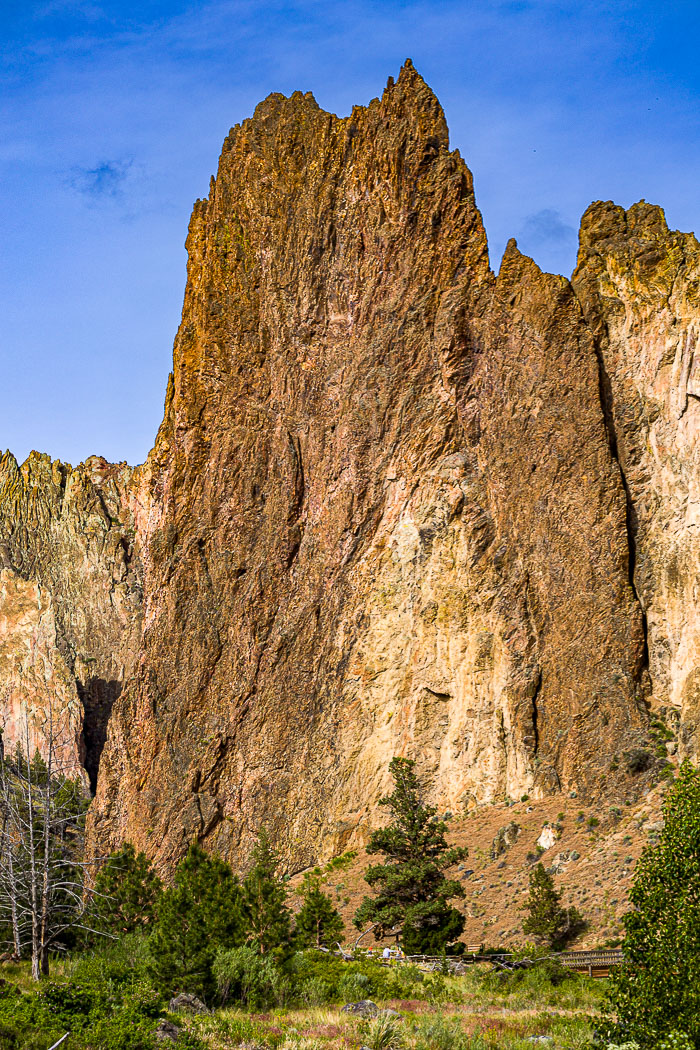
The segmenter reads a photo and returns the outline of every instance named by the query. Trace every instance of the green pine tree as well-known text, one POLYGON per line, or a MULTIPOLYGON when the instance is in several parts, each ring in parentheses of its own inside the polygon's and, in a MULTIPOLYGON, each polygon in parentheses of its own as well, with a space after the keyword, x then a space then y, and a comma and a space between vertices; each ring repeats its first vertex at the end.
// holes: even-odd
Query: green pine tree
POLYGON ((678 1032, 685 1033, 695 1047, 700 1047, 700 772, 689 763, 684 762, 664 804, 664 827, 656 844, 647 846, 636 866, 630 896, 632 909, 624 918, 625 933, 623 944, 625 963, 612 977, 607 1012, 608 1041, 618 1043, 634 1041, 644 1048, 658 1046, 666 1037, 678 1032))
POLYGON ((341 916, 328 895, 321 890, 318 880, 307 880, 304 890, 303 904, 296 917, 295 938, 299 947, 310 947, 333 946, 344 934, 344 924, 341 916))
POLYGON ((523 932, 528 936, 533 937, 536 942, 556 949, 564 947, 566 943, 582 932, 586 925, 581 915, 575 907, 564 908, 561 904, 562 893, 555 889, 553 879, 540 861, 531 871, 529 877, 529 895, 523 909, 529 913, 523 924, 523 932))
POLYGON ((413 761, 395 757, 389 765, 394 784, 393 793, 379 802, 390 811, 393 820, 388 826, 372 833, 367 852, 384 854, 385 863, 370 866, 365 873, 365 881, 377 890, 375 897, 364 897, 353 922, 359 928, 368 923, 375 923, 374 936, 378 940, 389 934, 400 934, 406 954, 439 954, 448 942, 456 940, 464 929, 464 916, 447 901, 464 897, 464 890, 457 880, 447 878, 443 871, 467 856, 467 849, 448 846, 446 838, 447 825, 436 817, 437 809, 425 804, 413 761))
POLYGON ((239 947, 245 940, 245 928, 242 913, 242 897, 240 885, 227 863, 217 858, 208 856, 198 844, 193 844, 185 857, 176 868, 173 885, 163 892, 158 903, 154 928, 149 940, 152 972, 164 990, 173 994, 184 990, 210 998, 216 985, 212 975, 212 965, 218 949, 239 947))
POLYGON ((152 869, 144 853, 137 854, 130 843, 126 843, 122 848, 109 857, 96 878, 92 918, 96 930, 116 936, 146 929, 153 923, 154 913, 162 891, 161 881, 152 869))
POLYGON ((271 844, 266 829, 261 829, 253 854, 253 867, 243 881, 243 909, 247 931, 247 941, 261 954, 273 952, 280 957, 289 951, 291 943, 291 912, 286 903, 285 887, 278 876, 279 858, 271 844))

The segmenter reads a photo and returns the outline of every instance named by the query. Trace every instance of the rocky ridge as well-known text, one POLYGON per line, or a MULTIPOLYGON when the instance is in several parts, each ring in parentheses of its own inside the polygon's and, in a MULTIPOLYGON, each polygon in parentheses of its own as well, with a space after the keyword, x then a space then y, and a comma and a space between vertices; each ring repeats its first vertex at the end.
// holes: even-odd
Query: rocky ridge
MULTIPOLYGON (((49 671, 37 694, 71 714, 77 756, 86 762, 87 680, 117 684, 99 710, 111 709, 90 818, 92 842, 101 851, 129 838, 168 871, 194 835, 241 867, 261 822, 274 831, 293 871, 360 842, 374 817, 393 753, 415 756, 439 806, 460 813, 511 795, 627 793, 653 781, 655 756, 641 771, 623 757, 648 747, 650 713, 677 727, 680 753, 695 755, 697 715, 694 506, 696 481, 694 355, 698 326, 698 245, 693 236, 669 233, 659 208, 593 205, 583 218, 579 264, 572 280, 543 273, 511 243, 495 276, 469 170, 449 142, 444 115, 432 92, 408 62, 382 95, 342 120, 321 110, 311 95, 272 96, 228 136, 208 198, 195 204, 188 237, 188 281, 163 422, 148 462, 135 472, 93 460, 71 473, 43 457, 30 460, 18 473, 39 472, 0 504, 0 537, 12 538, 0 614, 12 622, 8 682, 36 667, 32 644, 49 671), (19 589, 29 613, 11 612, 19 589)), ((17 465, 6 459, 0 494, 14 492, 17 465)))
POLYGON ((31 751, 44 743, 50 718, 53 722, 53 735, 65 768, 84 777, 94 790, 109 717, 136 655, 141 605, 141 575, 137 541, 128 493, 135 471, 124 464, 114 465, 94 456, 76 469, 34 452, 21 467, 8 452, 0 459, 0 690, 4 748, 11 751, 20 742, 26 751, 27 732, 31 751))

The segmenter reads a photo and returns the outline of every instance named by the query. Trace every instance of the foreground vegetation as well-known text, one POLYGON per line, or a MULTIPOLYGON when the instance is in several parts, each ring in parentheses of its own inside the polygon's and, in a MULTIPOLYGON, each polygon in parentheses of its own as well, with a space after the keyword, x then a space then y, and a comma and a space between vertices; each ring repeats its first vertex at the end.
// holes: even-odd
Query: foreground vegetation
POLYGON ((178 1028, 176 1046, 189 1050, 223 1050, 235 1047, 308 1050, 366 1046, 373 1050, 429 1050, 487 1050, 495 1046, 523 1050, 533 1047, 532 1036, 553 1040, 565 1050, 576 1050, 590 1043, 604 983, 569 975, 550 963, 503 977, 477 965, 460 979, 424 972, 408 964, 387 967, 369 959, 348 963, 311 949, 292 954, 284 963, 264 960, 253 952, 242 963, 235 988, 220 980, 208 1014, 168 1014, 169 992, 155 978, 144 934, 131 934, 106 948, 90 951, 56 966, 54 978, 35 987, 27 963, 4 967, 5 982, 0 988, 0 1046, 5 1050, 45 1050, 68 1031, 67 1050, 150 1050, 159 1045, 155 1032, 166 1018, 178 1028), (369 1019, 341 1012, 343 1004, 367 999, 395 1011, 369 1019))
POLYGON ((412 953, 443 958, 437 973, 404 962, 392 966, 367 956, 348 960, 330 951, 344 931, 342 919, 322 887, 322 873, 316 868, 303 879, 301 908, 294 914, 275 850, 262 828, 247 875, 241 881, 226 863, 193 843, 165 887, 144 857, 127 844, 103 863, 93 879, 80 851, 84 806, 76 786, 37 756, 30 763, 19 753, 0 763, 0 935, 16 961, 5 962, 0 979, 0 1050, 46 1050, 68 1034, 64 1050, 149 1050, 167 1044, 190 1050, 363 1048, 367 1050, 525 1050, 537 1043, 573 1050, 587 1046, 619 1050, 700 1050, 700 773, 685 762, 666 800, 664 831, 640 858, 631 898, 634 908, 625 919, 624 965, 606 986, 569 973, 547 952, 564 944, 585 921, 575 908, 564 908, 551 876, 541 863, 532 869, 523 929, 540 943, 527 951, 535 965, 506 974, 468 963, 459 977, 449 975, 448 956, 462 952, 463 914, 450 903, 465 894, 460 883, 445 872, 467 852, 447 845, 446 825, 424 801, 412 761, 393 759, 394 792, 383 801, 393 821, 372 835, 368 850, 384 858, 365 872, 373 895, 365 897, 356 914, 355 925, 379 939, 394 935, 412 953))

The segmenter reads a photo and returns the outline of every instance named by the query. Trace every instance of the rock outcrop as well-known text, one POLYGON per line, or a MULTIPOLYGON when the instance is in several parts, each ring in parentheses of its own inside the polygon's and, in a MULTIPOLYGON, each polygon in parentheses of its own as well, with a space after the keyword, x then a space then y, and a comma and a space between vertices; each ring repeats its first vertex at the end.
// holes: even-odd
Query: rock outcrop
POLYGON ((643 630, 640 611, 629 583, 625 493, 606 433, 593 339, 569 282, 543 274, 511 245, 497 279, 489 270, 485 235, 466 165, 449 146, 443 111, 410 65, 382 96, 343 121, 322 111, 310 95, 273 96, 228 137, 208 200, 196 204, 188 237, 189 275, 166 418, 151 459, 153 511, 145 548, 144 644, 139 670, 116 709, 93 815, 95 835, 111 844, 129 834, 167 866, 195 832, 227 856, 244 856, 260 822, 274 827, 294 865, 343 848, 369 821, 386 783, 388 757, 399 751, 416 755, 438 798, 453 809, 502 795, 591 787, 607 769, 621 739, 642 729, 643 630))
POLYGON ((591 205, 582 220, 578 266, 572 280, 598 345, 602 392, 611 443, 623 471, 631 552, 631 579, 644 616, 648 670, 654 696, 681 712, 682 752, 697 761, 700 720, 700 610, 698 604, 700 555, 700 391, 700 246, 694 235, 669 231, 662 210, 642 202, 626 211, 608 202, 591 205))
POLYGON ((133 515, 127 493, 134 471, 124 464, 114 466, 95 456, 75 469, 34 452, 21 468, 8 452, 0 461, 0 692, 4 748, 10 752, 18 743, 43 749, 51 720, 54 740, 63 765, 72 773, 81 775, 94 788, 109 717, 137 649, 141 602, 141 582, 133 515))
POLYGON ((445 115, 409 62, 381 96, 343 120, 321 110, 311 95, 271 96, 227 138, 208 198, 195 204, 188 237, 188 281, 163 422, 148 462, 134 473, 91 460, 66 482, 62 468, 41 459, 53 547, 35 556, 27 503, 2 505, 0 528, 16 536, 1 615, 14 603, 32 608, 61 707, 90 679, 117 684, 90 817, 92 842, 103 851, 129 838, 168 871, 193 836, 244 867, 252 838, 263 822, 275 833, 291 869, 333 854, 364 836, 384 788, 392 754, 415 756, 437 803, 456 812, 499 797, 610 789, 619 752, 644 743, 650 706, 682 704, 688 749, 694 746, 694 547, 685 533, 698 474, 692 444, 697 242, 665 230, 659 210, 595 205, 583 220, 581 259, 573 282, 543 273, 511 243, 495 276, 469 170, 449 144, 445 115), (673 463, 658 464, 658 443, 674 440, 673 463))

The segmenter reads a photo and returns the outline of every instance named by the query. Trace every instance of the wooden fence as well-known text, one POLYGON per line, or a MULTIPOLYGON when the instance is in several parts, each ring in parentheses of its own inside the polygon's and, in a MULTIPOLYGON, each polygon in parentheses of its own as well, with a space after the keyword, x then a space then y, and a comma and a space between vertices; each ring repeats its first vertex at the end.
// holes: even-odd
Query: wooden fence
MULTIPOLYGON (((437 971, 446 967, 450 974, 458 976, 465 973, 469 965, 478 962, 489 962, 496 968, 506 971, 527 968, 533 963, 529 960, 517 959, 510 953, 482 954, 481 946, 469 946, 466 953, 458 957, 440 957, 420 955, 392 959, 391 963, 409 962, 427 971, 437 971)), ((607 977, 613 968, 622 964, 624 956, 620 949, 607 949, 603 950, 573 951, 550 954, 547 958, 556 959, 565 967, 576 972, 584 973, 591 977, 607 977)))

